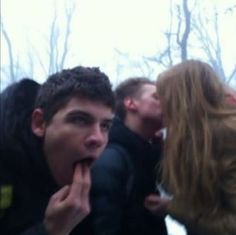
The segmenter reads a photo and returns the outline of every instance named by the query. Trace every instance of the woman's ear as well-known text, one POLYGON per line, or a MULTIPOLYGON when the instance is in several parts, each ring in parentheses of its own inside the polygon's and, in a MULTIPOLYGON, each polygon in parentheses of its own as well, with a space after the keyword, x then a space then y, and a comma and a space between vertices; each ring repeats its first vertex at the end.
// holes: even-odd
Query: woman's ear
POLYGON ((33 133, 37 136, 39 137, 43 137, 45 133, 45 123, 44 119, 43 110, 39 108, 36 109, 35 108, 32 114, 31 128, 33 133))

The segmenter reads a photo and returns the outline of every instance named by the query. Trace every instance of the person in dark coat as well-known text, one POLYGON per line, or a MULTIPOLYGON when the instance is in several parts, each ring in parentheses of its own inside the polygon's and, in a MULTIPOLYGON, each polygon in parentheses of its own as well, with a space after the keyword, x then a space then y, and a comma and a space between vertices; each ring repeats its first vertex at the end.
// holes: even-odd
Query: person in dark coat
MULTIPOLYGON (((156 94, 155 84, 146 78, 130 78, 121 83, 115 90, 116 100, 116 117, 113 122, 109 137, 109 143, 99 160, 97 161, 92 169, 92 183, 91 200, 92 210, 89 219, 90 234, 99 235, 166 235, 167 231, 164 219, 164 215, 155 216, 144 207, 144 198, 151 193, 156 192, 156 179, 155 168, 160 159, 161 143, 159 139, 155 139, 155 133, 163 126, 160 120, 161 112, 156 94)), ((163 209, 166 203, 164 199, 163 209)))
POLYGON ((114 95, 108 77, 97 68, 88 68, 79 66, 71 69, 64 70, 50 76, 44 84, 40 85, 28 78, 15 83, 5 89, 1 94, 1 134, 0 157, 0 235, 63 235, 76 234, 74 228, 90 213, 89 193, 91 181, 90 176, 91 165, 99 156, 106 146, 113 115, 114 103, 114 95))

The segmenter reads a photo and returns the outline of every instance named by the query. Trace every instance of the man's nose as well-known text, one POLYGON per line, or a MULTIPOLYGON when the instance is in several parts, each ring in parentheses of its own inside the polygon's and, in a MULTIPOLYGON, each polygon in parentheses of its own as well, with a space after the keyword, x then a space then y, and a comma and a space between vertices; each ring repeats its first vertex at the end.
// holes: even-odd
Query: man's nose
POLYGON ((101 128, 100 125, 94 125, 91 129, 91 131, 87 137, 86 141, 84 142, 86 142, 86 146, 89 147, 94 148, 98 148, 105 144, 107 137, 106 139, 106 134, 104 132, 103 133, 101 128))

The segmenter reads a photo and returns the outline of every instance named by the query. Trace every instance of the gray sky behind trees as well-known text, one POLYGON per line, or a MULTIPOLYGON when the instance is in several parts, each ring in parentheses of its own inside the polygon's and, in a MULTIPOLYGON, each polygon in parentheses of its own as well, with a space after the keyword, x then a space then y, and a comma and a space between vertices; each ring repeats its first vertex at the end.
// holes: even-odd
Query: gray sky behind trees
MULTIPOLYGON (((236 0, 1 0, 1 89, 12 82, 23 77, 30 77, 40 82, 44 81, 48 75, 62 69, 79 65, 99 67, 108 74, 114 85, 130 76, 147 76, 153 79, 166 68, 187 58, 198 58, 210 63, 218 72, 225 81, 236 87, 236 0)), ((184 234, 184 230, 171 223, 170 234, 179 235, 184 234)))
POLYGON ((1 88, 12 82, 24 76, 31 77, 43 83, 48 75, 63 68, 71 67, 81 64, 87 66, 98 66, 109 75, 114 84, 130 76, 148 76, 154 79, 164 69, 186 58, 197 58, 211 63, 218 71, 222 78, 234 85, 236 81, 236 48, 233 44, 236 40, 236 0, 97 0, 1 0, 1 88))

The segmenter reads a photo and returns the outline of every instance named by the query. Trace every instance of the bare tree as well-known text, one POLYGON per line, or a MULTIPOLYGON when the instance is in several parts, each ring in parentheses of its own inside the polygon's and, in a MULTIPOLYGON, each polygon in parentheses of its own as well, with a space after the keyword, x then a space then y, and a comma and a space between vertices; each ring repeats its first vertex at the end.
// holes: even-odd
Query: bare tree
POLYGON ((69 51, 68 42, 69 44, 69 38, 71 34, 71 26, 72 18, 74 14, 76 7, 76 5, 74 1, 70 1, 70 4, 72 5, 67 6, 65 11, 66 15, 66 25, 63 44, 63 49, 61 58, 59 64, 59 69, 60 71, 63 67, 64 68, 65 61, 69 51))
POLYGON ((156 76, 157 69, 153 69, 158 66, 158 70, 172 66, 175 61, 183 61, 188 59, 188 54, 189 36, 191 32, 191 20, 192 16, 191 11, 188 6, 188 0, 182 0, 181 4, 174 4, 172 0, 170 0, 169 3, 169 22, 168 29, 164 33, 164 37, 166 41, 166 46, 158 51, 152 56, 141 56, 143 57, 133 59, 128 55, 119 51, 117 53, 127 61, 131 67, 136 69, 141 75, 151 77, 156 76))
POLYGON ((14 82, 15 81, 19 78, 20 72, 20 66, 18 57, 15 56, 13 51, 13 45, 10 37, 4 26, 2 19, 1 20, 1 32, 6 42, 8 55, 9 61, 9 66, 8 64, 7 69, 5 68, 1 65, 1 72, 5 74, 8 78, 9 76, 10 81, 14 82))
MULTIPOLYGON (((70 51, 69 45, 69 41, 71 36, 71 29, 73 16, 76 8, 75 0, 66 2, 67 6, 64 6, 64 13, 65 20, 63 21, 64 25, 60 24, 59 19, 59 15, 58 10, 55 5, 53 17, 49 29, 49 35, 46 39, 45 44, 46 49, 44 50, 38 48, 36 49, 34 45, 28 42, 28 47, 23 54, 26 58, 22 60, 22 54, 21 57, 21 62, 18 58, 19 56, 17 51, 13 48, 14 38, 10 37, 3 24, 1 19, 1 32, 6 42, 8 55, 8 64, 4 64, 4 66, 1 66, 1 73, 7 78, 9 82, 15 81, 26 74, 29 76, 34 77, 34 72, 37 67, 42 69, 44 71, 45 77, 51 74, 63 69, 65 65, 67 57, 70 51), (23 60, 27 62, 27 67, 23 70, 23 60)), ((62 17, 60 14, 60 20, 62 17)))
POLYGON ((172 0, 170 0, 170 8, 169 6, 170 18, 169 28, 168 30, 165 34, 167 41, 167 46, 166 50, 167 56, 167 60, 169 61, 168 66, 172 66, 173 64, 172 52, 171 50, 172 40, 173 24, 173 11, 172 4, 173 6, 172 0))
MULTIPOLYGON (((181 4, 173 4, 172 0, 170 0, 170 15, 169 19, 170 21, 168 29, 164 34, 167 42, 165 48, 164 48, 153 56, 149 57, 144 57, 144 62, 151 61, 166 68, 170 66, 177 61, 183 61, 189 58, 195 57, 193 51, 188 49, 193 49, 193 45, 200 44, 200 50, 203 55, 205 55, 206 60, 210 63, 221 78, 229 83, 232 79, 236 79, 236 62, 233 66, 232 70, 227 75, 224 68, 223 49, 223 44, 220 37, 221 34, 219 14, 216 9, 212 5, 213 17, 209 16, 210 9, 207 9, 208 13, 203 11, 201 8, 201 1, 197 1, 192 2, 193 6, 189 10, 188 0, 182 0, 181 4), (190 41, 190 34, 193 35, 190 41), (176 25, 172 22, 177 22, 177 25, 176 25)), ((233 14, 236 10, 236 5, 227 8, 224 14, 233 14)))
POLYGON ((56 25, 57 19, 57 12, 55 9, 53 19, 50 28, 49 42, 48 49, 48 55, 49 57, 48 72, 50 74, 55 72, 53 71, 57 71, 57 67, 58 53, 58 46, 57 44, 59 36, 59 30, 57 24, 56 25))
POLYGON ((68 55, 70 50, 69 49, 69 41, 71 34, 71 29, 72 19, 76 8, 75 1, 69 1, 65 7, 65 25, 64 29, 58 22, 58 12, 56 7, 55 7, 53 16, 52 21, 50 25, 49 38, 46 38, 47 50, 47 54, 49 59, 48 61, 48 65, 46 66, 42 59, 39 52, 38 51, 36 52, 37 56, 37 58, 42 68, 46 73, 47 74, 51 74, 63 69, 68 55))
MULTIPOLYGON (((236 63, 235 63, 233 68, 229 75, 226 74, 224 67, 222 51, 223 51, 223 46, 220 39, 221 31, 219 22, 219 18, 220 16, 216 7, 214 7, 213 10, 213 15, 211 19, 205 14, 202 14, 198 13, 194 20, 193 25, 195 35, 201 46, 202 51, 205 55, 208 61, 212 66, 214 69, 224 81, 229 82, 236 76, 236 63)), ((229 11, 234 11, 235 7, 232 7, 227 9, 226 13, 229 11)))
POLYGON ((166 41, 166 47, 163 49, 157 52, 156 52, 154 56, 147 56, 149 57, 144 56, 143 59, 144 63, 148 63, 148 61, 155 62, 153 63, 159 64, 164 67, 171 67, 169 66, 173 65, 173 39, 175 34, 173 30, 174 13, 173 10, 173 1, 171 0, 169 2, 169 14, 170 12, 169 19, 169 25, 167 29, 164 33, 164 34, 166 41))
POLYGON ((117 84, 121 80, 125 78, 126 77, 122 77, 125 73, 128 68, 129 72, 131 72, 132 70, 133 76, 144 76, 150 78, 153 76, 154 72, 153 66, 151 66, 150 61, 150 60, 145 58, 144 56, 142 57, 133 57, 127 53, 123 52, 116 48, 115 50, 118 60, 116 64, 116 68, 117 78, 115 83, 117 84))
POLYGON ((190 32, 191 18, 191 13, 188 8, 188 0, 183 0, 182 3, 182 11, 183 13, 181 14, 180 6, 178 4, 177 9, 178 24, 177 31, 177 44, 179 47, 181 55, 181 61, 183 61, 187 60, 188 56, 187 50, 188 44, 188 40, 190 32), (181 34, 181 30, 183 23, 184 25, 184 29, 182 35, 181 34))
POLYGON ((150 61, 155 62, 165 68, 172 66, 174 62, 179 60, 183 61, 188 59, 188 54, 189 36, 191 32, 191 23, 192 13, 191 15, 192 10, 189 10, 188 4, 188 0, 182 0, 182 4, 174 4, 172 0, 169 0, 169 14, 170 12, 169 21, 169 25, 167 30, 164 34, 166 41, 166 47, 158 52, 153 56, 149 57, 145 57, 145 59, 150 61), (173 24, 177 21, 177 25, 173 24))

